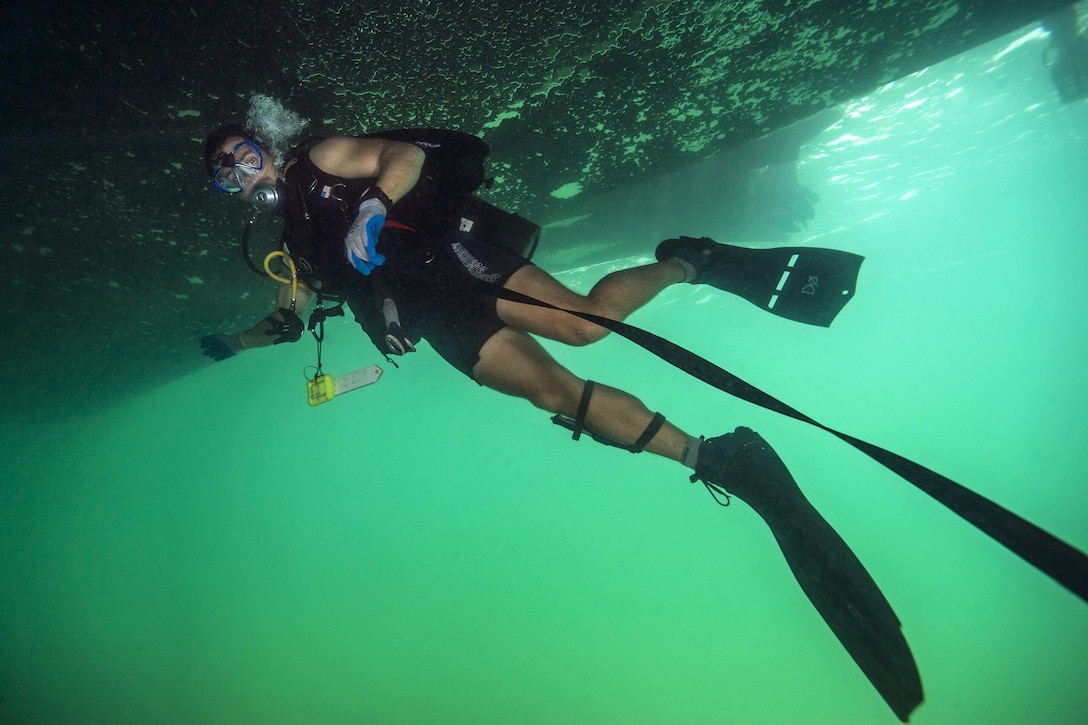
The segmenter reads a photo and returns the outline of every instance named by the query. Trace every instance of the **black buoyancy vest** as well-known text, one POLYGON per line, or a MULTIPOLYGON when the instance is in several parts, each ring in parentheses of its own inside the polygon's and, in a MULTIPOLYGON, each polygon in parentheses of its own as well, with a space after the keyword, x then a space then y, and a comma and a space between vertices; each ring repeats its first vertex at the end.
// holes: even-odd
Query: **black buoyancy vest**
POLYGON ((358 276, 347 259, 342 241, 355 218, 360 198, 367 189, 375 183, 375 178, 347 179, 323 172, 309 158, 308 148, 300 148, 284 167, 285 198, 277 211, 286 221, 282 244, 295 262, 300 276, 307 285, 335 295, 343 295, 358 276))
MULTIPOLYGON (((293 151, 285 166, 286 201, 278 211, 287 221, 283 244, 294 260, 304 281, 334 294, 344 294, 346 286, 357 282, 357 276, 346 259, 341 242, 354 220, 360 197, 376 182, 376 178, 348 179, 332 175, 318 168, 309 158, 309 149, 323 139, 313 139, 293 151)), ((434 129, 404 129, 367 134, 360 138, 377 138, 415 144, 427 154, 419 178, 413 189, 390 210, 387 218, 428 235, 442 235, 448 230, 451 216, 484 181, 484 160, 489 152, 487 144, 476 136, 452 130, 434 129)))
POLYGON ((490 149, 481 138, 455 130, 425 129, 401 129, 367 134, 362 138, 376 138, 413 144, 425 151, 425 160, 415 187, 396 205, 389 218, 430 235, 442 235, 448 231, 451 218, 466 197, 473 194, 485 181, 485 161, 490 149))
POLYGON ((458 131, 443 129, 401 129, 367 134, 362 138, 377 138, 414 144, 427 154, 420 177, 420 189, 423 193, 446 196, 462 196, 475 192, 485 181, 485 160, 491 149, 480 137, 458 131))

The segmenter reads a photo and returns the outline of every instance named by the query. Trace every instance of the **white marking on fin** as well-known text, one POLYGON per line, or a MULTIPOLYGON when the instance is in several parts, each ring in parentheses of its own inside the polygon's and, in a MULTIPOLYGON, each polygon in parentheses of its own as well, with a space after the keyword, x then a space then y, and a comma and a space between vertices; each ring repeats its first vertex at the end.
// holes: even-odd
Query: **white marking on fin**
POLYGON ((799 254, 793 254, 790 259, 787 266, 790 269, 794 268, 798 260, 800 255, 799 254))
POLYGON ((783 272, 775 291, 780 292, 782 291, 791 273, 787 270, 783 272))
POLYGON ((779 296, 776 294, 771 296, 771 298, 767 306, 768 309, 773 309, 776 303, 779 296))

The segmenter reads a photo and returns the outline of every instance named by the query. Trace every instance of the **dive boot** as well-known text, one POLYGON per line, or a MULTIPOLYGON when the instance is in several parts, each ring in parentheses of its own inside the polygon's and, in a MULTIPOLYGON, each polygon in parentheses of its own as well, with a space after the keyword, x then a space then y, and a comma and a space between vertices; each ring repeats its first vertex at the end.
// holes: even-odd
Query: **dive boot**
POLYGON ((846 649, 898 717, 904 722, 923 699, 919 673, 895 613, 857 557, 803 494, 783 462, 763 438, 748 428, 738 427, 735 432, 703 441, 700 447, 693 480, 700 480, 713 492, 727 492, 749 504, 771 529, 798 583, 846 649))

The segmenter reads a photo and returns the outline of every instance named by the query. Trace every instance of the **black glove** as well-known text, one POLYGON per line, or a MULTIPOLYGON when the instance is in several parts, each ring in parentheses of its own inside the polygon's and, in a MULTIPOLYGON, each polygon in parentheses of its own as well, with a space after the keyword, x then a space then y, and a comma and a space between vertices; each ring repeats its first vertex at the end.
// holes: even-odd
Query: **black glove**
POLYGON ((265 331, 265 335, 276 336, 273 344, 279 344, 287 342, 296 342, 301 338, 304 328, 302 320, 291 310, 287 308, 278 308, 282 319, 277 318, 273 315, 268 316, 265 320, 271 327, 265 331))

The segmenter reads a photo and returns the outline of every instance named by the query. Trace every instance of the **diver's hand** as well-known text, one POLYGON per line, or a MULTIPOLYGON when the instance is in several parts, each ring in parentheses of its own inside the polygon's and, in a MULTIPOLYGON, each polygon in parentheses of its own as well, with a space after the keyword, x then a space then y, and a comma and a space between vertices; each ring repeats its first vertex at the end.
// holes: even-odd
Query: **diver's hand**
POLYGON ((300 339, 304 330, 304 325, 302 321, 293 309, 280 307, 278 311, 279 317, 274 314, 265 318, 266 329, 264 334, 275 338, 272 344, 293 343, 300 339))
POLYGON ((229 335, 217 334, 212 334, 204 337, 200 340, 204 355, 216 361, 222 361, 234 356, 238 352, 244 348, 240 338, 240 334, 229 335))
POLYGON ((361 202, 358 215, 345 236, 345 245, 347 254, 354 267, 363 275, 368 275, 385 261, 384 256, 377 252, 376 247, 387 209, 377 198, 369 198, 361 202))

